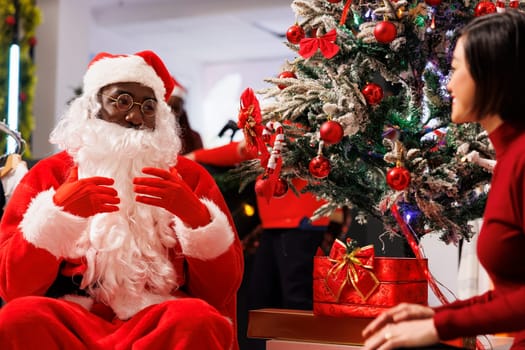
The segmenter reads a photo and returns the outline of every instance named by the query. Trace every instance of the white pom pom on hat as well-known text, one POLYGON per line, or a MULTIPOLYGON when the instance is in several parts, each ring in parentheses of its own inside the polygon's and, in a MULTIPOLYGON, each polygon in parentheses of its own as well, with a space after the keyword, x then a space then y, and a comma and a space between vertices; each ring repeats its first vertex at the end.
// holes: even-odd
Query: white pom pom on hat
POLYGON ((175 85, 175 81, 161 59, 152 51, 147 50, 130 55, 116 55, 105 52, 100 53, 95 56, 88 65, 88 69, 84 76, 84 84, 83 89, 85 95, 96 94, 102 87, 116 83, 135 82, 151 88, 154 92, 158 100, 168 101, 171 95, 175 85))
POLYGON ((175 85, 171 94, 172 96, 176 96, 182 99, 185 99, 187 92, 187 90, 174 78, 176 77, 172 77, 175 85))

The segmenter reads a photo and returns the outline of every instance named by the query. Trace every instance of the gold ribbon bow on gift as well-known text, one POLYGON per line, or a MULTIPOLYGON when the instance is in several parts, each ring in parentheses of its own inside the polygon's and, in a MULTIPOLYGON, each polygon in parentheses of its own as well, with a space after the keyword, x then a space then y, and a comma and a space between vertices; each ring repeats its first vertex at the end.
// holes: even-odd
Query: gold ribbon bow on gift
POLYGON ((348 254, 346 245, 337 239, 330 252, 329 259, 334 264, 327 273, 326 280, 327 286, 336 298, 339 303, 340 296, 346 285, 350 284, 365 302, 370 297, 378 287, 380 283, 373 271, 373 264, 375 255, 373 245, 369 245, 364 247, 354 249, 348 254))

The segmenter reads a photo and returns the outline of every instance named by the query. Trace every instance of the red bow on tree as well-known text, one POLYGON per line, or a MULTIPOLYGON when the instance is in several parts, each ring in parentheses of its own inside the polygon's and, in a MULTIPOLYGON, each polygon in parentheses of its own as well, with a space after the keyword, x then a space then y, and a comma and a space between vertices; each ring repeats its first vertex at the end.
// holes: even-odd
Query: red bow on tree
POLYGON ((262 117, 259 102, 251 88, 246 88, 241 96, 240 109, 238 116, 238 127, 243 130, 244 136, 246 143, 246 150, 251 154, 257 154, 264 158, 268 158, 264 155, 269 154, 262 138, 262 134, 264 127, 262 124, 262 117))
POLYGON ((316 53, 319 48, 324 57, 329 59, 333 57, 338 53, 340 48, 335 43, 337 36, 336 30, 332 29, 331 31, 320 37, 314 38, 304 38, 300 41, 299 45, 300 45, 299 53, 302 57, 306 59, 312 57, 316 53))

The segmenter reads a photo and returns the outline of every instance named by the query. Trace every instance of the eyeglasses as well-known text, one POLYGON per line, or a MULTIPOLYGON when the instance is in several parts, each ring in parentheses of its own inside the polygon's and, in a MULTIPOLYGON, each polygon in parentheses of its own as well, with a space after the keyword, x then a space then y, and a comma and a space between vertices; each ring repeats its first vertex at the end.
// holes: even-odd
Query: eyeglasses
POLYGON ((155 100, 150 98, 141 103, 134 101, 132 96, 126 93, 120 94, 115 98, 109 95, 104 94, 100 93, 100 95, 104 96, 116 103, 116 107, 119 111, 126 112, 132 109, 134 105, 139 105, 142 113, 144 117, 154 117, 156 112, 157 103, 155 100))

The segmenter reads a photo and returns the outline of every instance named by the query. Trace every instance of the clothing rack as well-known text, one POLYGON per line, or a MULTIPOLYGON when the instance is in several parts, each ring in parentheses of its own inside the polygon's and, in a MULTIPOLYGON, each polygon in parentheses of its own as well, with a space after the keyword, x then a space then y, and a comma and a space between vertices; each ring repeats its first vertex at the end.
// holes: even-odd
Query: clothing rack
MULTIPOLYGON (((5 122, 1 121, 0 122, 0 131, 11 137, 15 140, 16 144, 15 153, 19 155, 22 155, 25 149, 26 143, 19 132, 10 128, 9 127, 5 122)), ((0 158, 0 163, 1 165, 5 164, 5 162, 9 154, 3 154, 0 158)))
POLYGON ((0 131, 11 137, 15 140, 16 144, 15 151, 12 153, 5 153, 0 156, 0 166, 2 167, 0 170, 0 178, 2 178, 9 173, 12 169, 16 168, 18 164, 22 161, 22 155, 24 151, 26 143, 25 142, 18 131, 12 129, 4 122, 0 121, 0 131))

